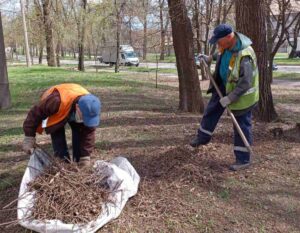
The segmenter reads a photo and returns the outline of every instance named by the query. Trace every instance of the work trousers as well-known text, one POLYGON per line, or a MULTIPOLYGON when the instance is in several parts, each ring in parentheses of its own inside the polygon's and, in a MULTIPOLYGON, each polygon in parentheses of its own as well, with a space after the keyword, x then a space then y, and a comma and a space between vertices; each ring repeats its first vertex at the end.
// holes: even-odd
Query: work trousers
MULTIPOLYGON (((63 127, 50 134, 52 135, 51 136, 52 144, 53 148, 55 157, 56 156, 67 162, 70 161, 69 151, 68 150, 65 132, 65 128, 63 127)), ((80 158, 80 132, 78 124, 79 123, 69 122, 70 127, 71 125, 72 137, 72 143, 73 161, 78 162, 79 162, 80 158)))
MULTIPOLYGON (((198 130, 198 135, 197 135, 200 140, 200 144, 206 144, 210 141, 217 124, 225 109, 222 106, 219 101, 220 99, 218 95, 214 89, 211 98, 206 108, 198 130)), ((235 126, 233 126, 234 130, 234 152, 236 159, 236 163, 248 163, 250 160, 250 154, 248 150, 242 140, 235 126)), ((252 145, 253 141, 252 131, 251 116, 251 110, 235 117, 239 125, 250 145, 252 145)), ((225 92, 225 87, 221 86, 221 91, 224 96, 225 92)))

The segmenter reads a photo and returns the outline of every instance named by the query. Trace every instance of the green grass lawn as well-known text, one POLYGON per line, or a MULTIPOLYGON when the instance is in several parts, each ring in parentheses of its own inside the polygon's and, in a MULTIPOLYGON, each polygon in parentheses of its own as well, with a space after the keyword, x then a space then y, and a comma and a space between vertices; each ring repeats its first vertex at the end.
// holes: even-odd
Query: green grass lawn
POLYGON ((273 78, 276 79, 287 80, 300 81, 300 73, 294 73, 278 72, 273 72, 273 78))
POLYGON ((274 63, 278 65, 300 65, 300 58, 295 58, 291 59, 287 58, 274 58, 274 63))
MULTIPOLYGON (((122 70, 125 70, 137 72, 149 72, 154 73, 156 72, 156 68, 139 67, 135 67, 131 66, 133 67, 121 67, 122 70)), ((177 70, 175 67, 174 69, 170 68, 158 68, 157 71, 158 73, 162 73, 177 74, 177 70)))
POLYGON ((162 62, 169 63, 175 63, 176 61, 176 59, 175 54, 170 55, 172 56, 166 56, 166 54, 164 60, 159 60, 160 56, 160 54, 154 54, 151 53, 147 54, 146 62, 147 60, 147 62, 156 63, 158 59, 159 64, 160 63, 164 63, 162 62))

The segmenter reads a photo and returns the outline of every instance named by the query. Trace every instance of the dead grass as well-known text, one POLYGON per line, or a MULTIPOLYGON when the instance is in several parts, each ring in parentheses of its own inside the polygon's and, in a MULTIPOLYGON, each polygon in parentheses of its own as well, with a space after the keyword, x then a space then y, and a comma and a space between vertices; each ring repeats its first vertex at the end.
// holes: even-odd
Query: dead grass
MULTIPOLYGON (((93 159, 104 159, 109 160, 119 155, 127 157, 142 178, 138 194, 129 201, 119 218, 106 226, 98 232, 238 232, 300 232, 300 143, 300 138, 291 138, 289 132, 294 130, 294 122, 299 120, 298 104, 299 96, 299 87, 286 89, 280 86, 274 87, 274 96, 280 117, 288 123, 281 122, 268 124, 254 122, 254 164, 249 170, 233 173, 226 168, 234 161, 232 141, 233 141, 232 124, 227 116, 223 116, 210 144, 195 150, 188 146, 190 139, 196 134, 200 115, 182 113, 177 111, 177 81, 172 77, 161 76, 161 84, 170 86, 172 88, 153 88, 146 85, 128 92, 122 92, 118 89, 110 88, 97 88, 93 90, 101 96, 103 107, 102 121, 96 137, 97 143, 93 159), (274 138, 270 130, 275 127, 283 127, 284 134, 278 138, 274 138), (282 96, 290 97, 287 102, 282 96)), ((11 174, 16 170, 22 170, 28 158, 21 153, 20 146, 22 135, 13 132, 12 140, 1 145, 0 154, 0 174, 11 174)), ((15 177, 11 175, 15 183, 1 190, 0 208, 16 198, 22 173, 17 173, 15 177)), ((137 75, 123 79, 133 80, 137 79, 153 83, 156 78, 152 75, 145 77, 137 75)), ((15 211, 0 214, 0 222, 8 221, 16 218, 15 211)), ((51 138, 44 136, 38 138, 44 148, 49 150, 51 138)), ((0 228, 0 232, 26 232, 20 227, 16 226, 9 229, 0 228)))

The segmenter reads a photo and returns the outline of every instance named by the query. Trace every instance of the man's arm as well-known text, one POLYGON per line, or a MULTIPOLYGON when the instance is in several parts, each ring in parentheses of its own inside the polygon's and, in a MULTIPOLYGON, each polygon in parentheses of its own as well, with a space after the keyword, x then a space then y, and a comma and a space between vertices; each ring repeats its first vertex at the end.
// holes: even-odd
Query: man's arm
POLYGON ((252 87, 253 75, 253 62, 251 58, 247 56, 248 57, 244 57, 241 61, 240 68, 240 76, 238 80, 237 84, 234 90, 228 94, 228 97, 232 103, 236 101, 245 93, 252 87))
POLYGON ((58 112, 60 104, 61 101, 60 96, 58 91, 55 91, 51 94, 47 97, 47 98, 42 101, 41 101, 36 105, 31 108, 23 124, 23 129, 25 136, 30 137, 35 137, 36 135, 36 130, 43 120, 52 115, 58 112))
POLYGON ((95 145, 95 134, 96 128, 91 128, 87 127, 82 124, 82 128, 80 134, 80 145, 81 143, 80 152, 80 156, 83 157, 90 156, 92 153, 94 149, 95 145))

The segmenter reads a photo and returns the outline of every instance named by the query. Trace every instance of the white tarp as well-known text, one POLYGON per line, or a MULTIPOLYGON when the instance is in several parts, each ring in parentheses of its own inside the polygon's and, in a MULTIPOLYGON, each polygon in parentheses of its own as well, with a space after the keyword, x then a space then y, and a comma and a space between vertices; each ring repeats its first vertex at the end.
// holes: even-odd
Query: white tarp
POLYGON ((23 176, 19 192, 18 209, 17 213, 19 222, 23 227, 39 232, 56 233, 67 233, 71 232, 82 233, 91 233, 96 231, 110 221, 118 217, 125 205, 128 199, 136 194, 138 190, 138 186, 140 178, 136 171, 126 158, 122 157, 117 157, 109 162, 101 161, 99 160, 94 163, 95 170, 108 175, 107 184, 112 191, 115 187, 119 187, 112 193, 112 197, 115 202, 114 204, 110 203, 103 204, 101 213, 96 220, 83 225, 73 224, 66 224, 59 220, 49 220, 45 221, 35 220, 25 220, 30 216, 31 212, 30 210, 34 202, 34 192, 27 192, 27 185, 30 181, 34 180, 36 176, 40 174, 42 170, 49 162, 48 156, 40 149, 36 149, 34 153, 31 156, 27 167, 23 176))

